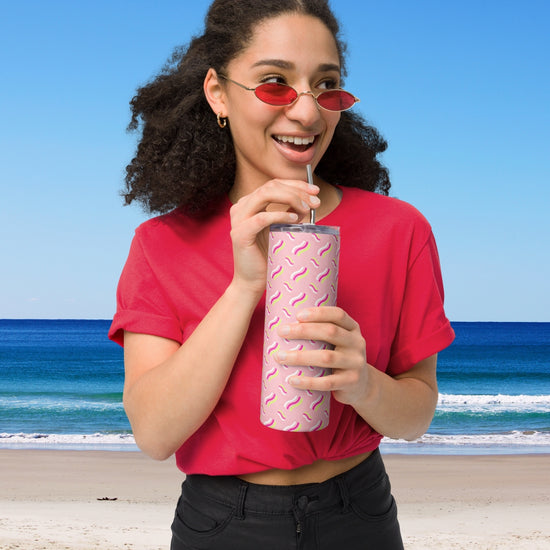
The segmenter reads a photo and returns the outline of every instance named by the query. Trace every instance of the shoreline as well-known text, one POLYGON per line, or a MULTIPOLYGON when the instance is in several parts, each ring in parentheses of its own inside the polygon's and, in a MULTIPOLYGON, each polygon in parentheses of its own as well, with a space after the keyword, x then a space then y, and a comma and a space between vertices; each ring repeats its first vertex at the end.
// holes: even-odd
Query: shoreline
MULTIPOLYGON (((550 447, 546 445, 492 445, 487 444, 450 446, 441 444, 440 445, 388 444, 381 443, 380 447, 381 453, 385 456, 419 456, 442 457, 507 456, 550 456, 550 447)), ((142 453, 136 444, 88 444, 84 445, 74 444, 48 444, 44 445, 20 444, 0 444, 0 453, 7 451, 32 451, 94 453, 142 453)))
MULTIPOLYGON (((415 441, 409 442, 384 438, 380 445, 381 452, 388 455, 393 454, 412 456, 419 455, 442 456, 528 455, 532 454, 543 455, 550 455, 550 432, 533 431, 525 432, 517 431, 506 434, 466 435, 435 435, 428 433, 415 441)), ((32 450, 75 451, 140 452, 131 433, 117 434, 103 434, 98 432, 91 434, 22 433, 0 433, 0 450, 32 450)))
MULTIPOLYGON (((163 550, 169 547, 171 522, 184 475, 176 469, 174 457, 164 462, 156 462, 139 452, 117 451, 85 451, 0 449, 0 508, 4 511, 0 519, 0 548, 7 550, 62 550, 90 550, 101 548, 132 550, 163 550)), ((439 548, 522 549, 550 548, 550 454, 472 455, 399 454, 382 452, 398 507, 406 550, 426 550, 439 548)))

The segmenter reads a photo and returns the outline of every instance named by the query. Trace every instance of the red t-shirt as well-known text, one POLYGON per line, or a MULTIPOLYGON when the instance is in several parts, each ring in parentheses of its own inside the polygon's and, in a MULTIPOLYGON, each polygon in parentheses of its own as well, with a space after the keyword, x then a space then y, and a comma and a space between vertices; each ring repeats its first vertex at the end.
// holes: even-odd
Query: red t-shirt
MULTIPOLYGON (((340 227, 341 241, 338 294, 338 305, 359 323, 366 345, 368 363, 391 375, 403 373, 420 361, 447 347, 455 336, 443 308, 443 289, 437 249, 429 224, 416 209, 403 201, 344 186, 340 205, 319 223, 340 227)), ((117 309, 109 334, 110 338, 122 345, 124 330, 160 336, 183 343, 226 289, 233 277, 233 266, 229 210, 229 200, 218 212, 206 220, 188 218, 179 210, 147 221, 138 228, 118 286, 117 309)), ((294 433, 278 431, 263 426, 259 420, 265 300, 257 305, 244 343, 224 392, 210 417, 176 452, 177 465, 186 474, 236 475, 276 468, 293 469, 321 459, 336 460, 374 450, 382 438, 351 407, 332 400, 329 426, 321 431, 294 433)))

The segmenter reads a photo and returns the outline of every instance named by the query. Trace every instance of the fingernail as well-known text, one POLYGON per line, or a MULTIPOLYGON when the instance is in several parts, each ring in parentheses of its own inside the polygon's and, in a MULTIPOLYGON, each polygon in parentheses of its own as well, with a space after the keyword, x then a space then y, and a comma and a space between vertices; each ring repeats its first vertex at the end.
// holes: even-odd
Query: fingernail
POLYGON ((292 376, 292 377, 288 379, 289 384, 294 387, 300 386, 299 385, 299 377, 297 376, 292 376))
POLYGON ((297 319, 302 321, 307 320, 310 316, 310 311, 307 309, 303 310, 302 310, 297 313, 296 316, 297 319))
POLYGON ((283 335, 288 335, 290 332, 290 327, 287 325, 282 325, 279 329, 279 334, 285 336, 283 335))
POLYGON ((310 204, 313 206, 318 206, 320 203, 321 202, 319 198, 315 196, 311 196, 309 200, 310 200, 310 204))
POLYGON ((287 355, 286 351, 281 350, 277 353, 277 357, 279 361, 285 361, 287 357, 287 355))
POLYGON ((291 221, 297 221, 299 217, 298 214, 294 213, 289 213, 289 217, 291 221))
POLYGON ((309 209, 310 206, 305 201, 301 201, 301 204, 304 209, 309 209))

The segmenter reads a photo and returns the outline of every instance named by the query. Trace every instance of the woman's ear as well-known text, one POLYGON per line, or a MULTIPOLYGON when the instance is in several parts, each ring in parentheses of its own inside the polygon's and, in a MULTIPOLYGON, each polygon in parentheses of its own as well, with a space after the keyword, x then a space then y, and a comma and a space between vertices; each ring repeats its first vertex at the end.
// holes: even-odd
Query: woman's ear
POLYGON ((225 103, 225 93, 218 76, 216 72, 212 67, 208 71, 204 81, 203 88, 206 98, 214 113, 215 114, 223 118, 227 117, 227 111, 225 103))

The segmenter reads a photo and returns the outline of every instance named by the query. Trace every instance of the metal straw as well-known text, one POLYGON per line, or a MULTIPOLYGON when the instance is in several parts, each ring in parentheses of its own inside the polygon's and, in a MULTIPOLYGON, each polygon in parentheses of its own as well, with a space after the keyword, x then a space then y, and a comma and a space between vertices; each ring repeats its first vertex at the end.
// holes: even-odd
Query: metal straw
MULTIPOLYGON (((310 164, 306 165, 307 171, 307 176, 308 182, 311 186, 312 185, 314 184, 313 179, 312 169, 310 164)), ((310 224, 315 224, 315 211, 314 209, 310 209, 310 224)))

